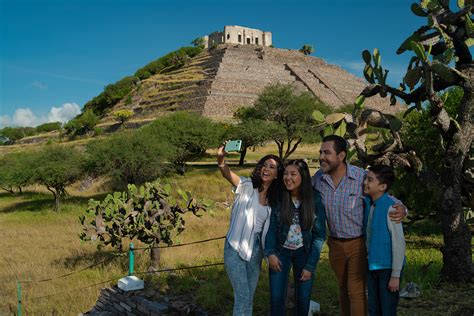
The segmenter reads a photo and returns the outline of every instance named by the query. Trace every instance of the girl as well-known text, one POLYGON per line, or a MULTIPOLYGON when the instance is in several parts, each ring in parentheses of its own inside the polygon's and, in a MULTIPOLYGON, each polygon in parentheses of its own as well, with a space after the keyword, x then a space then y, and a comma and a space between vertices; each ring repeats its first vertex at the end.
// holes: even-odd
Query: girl
POLYGON ((234 290, 234 302, 233 315, 252 315, 253 307, 253 298, 257 284, 263 256, 263 248, 265 236, 269 226, 271 207, 275 205, 282 192, 282 186, 283 164, 277 156, 271 155, 264 156, 257 164, 250 177, 239 177, 236 173, 232 172, 224 160, 226 154, 223 144, 218 150, 217 161, 222 175, 236 188, 234 201, 231 213, 230 225, 226 237, 224 252, 224 265, 234 290))
POLYGON ((325 214, 319 193, 313 192, 308 165, 303 159, 291 160, 286 163, 283 179, 286 190, 283 193, 281 204, 272 208, 270 225, 265 244, 265 256, 268 257, 270 272, 271 315, 285 315, 285 303, 288 275, 292 265, 295 287, 296 315, 308 315, 310 300, 315 268, 319 260, 322 247, 325 237, 325 214))

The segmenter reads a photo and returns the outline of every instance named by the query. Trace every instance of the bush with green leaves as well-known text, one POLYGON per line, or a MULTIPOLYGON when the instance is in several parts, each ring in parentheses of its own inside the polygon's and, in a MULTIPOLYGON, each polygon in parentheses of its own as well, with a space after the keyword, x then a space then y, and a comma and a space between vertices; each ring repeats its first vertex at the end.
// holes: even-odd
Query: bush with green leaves
POLYGON ((237 139, 242 141, 241 149, 240 154, 239 165, 243 165, 245 158, 247 152, 249 148, 255 148, 258 146, 262 146, 268 141, 272 139, 271 136, 272 129, 267 124, 263 124, 258 120, 253 119, 249 118, 251 119, 242 120, 236 125, 232 125, 226 128, 226 139, 237 139))
POLYGON ((50 123, 45 123, 40 125, 36 127, 36 132, 39 133, 45 133, 53 131, 57 131, 61 129, 62 123, 60 122, 48 122, 50 123))
POLYGON ((151 124, 143 128, 143 132, 151 139, 165 141, 173 152, 170 157, 170 161, 174 166, 178 173, 184 174, 186 162, 193 161, 204 156, 207 149, 211 148, 215 148, 223 141, 224 130, 223 126, 195 113, 182 111, 157 119, 151 124))
POLYGON ((3 127, 5 128, 0 129, 0 136, 6 137, 7 138, 11 141, 13 142, 20 139, 24 137, 32 136, 36 134, 36 128, 32 127, 3 127))
POLYGON ((35 162, 32 153, 28 152, 22 152, 18 153, 10 153, 0 158, 0 188, 11 193, 15 193, 15 188, 20 193, 22 193, 22 189, 26 186, 32 184, 34 181, 35 168, 33 167, 35 162))
POLYGON ((303 53, 305 55, 309 55, 313 53, 314 51, 314 47, 312 45, 308 44, 304 44, 300 49, 299 51, 303 53))
POLYGON ((127 76, 112 84, 107 85, 102 93, 95 97, 84 105, 84 110, 92 110, 96 115, 101 115, 108 109, 119 102, 123 98, 129 94, 133 89, 135 85, 139 80, 139 78, 135 76, 127 76))
POLYGON ((73 137, 78 136, 85 135, 90 132, 94 131, 94 127, 99 123, 99 119, 95 113, 90 108, 84 112, 64 125, 65 134, 73 138, 73 137))
POLYGON ((289 85, 275 84, 266 87, 258 97, 254 104, 254 107, 240 108, 235 115, 242 121, 253 119, 259 124, 266 125, 270 131, 271 138, 277 144, 279 155, 282 159, 288 158, 296 149, 303 140, 314 141, 317 136, 315 125, 315 121, 312 115, 316 109, 325 114, 330 113, 330 108, 322 103, 310 93, 306 92, 296 94, 293 86, 289 85))
POLYGON ((194 39, 191 43, 192 44, 196 47, 199 47, 204 48, 205 44, 205 39, 202 37, 198 37, 194 39))
POLYGON ((93 176, 104 175, 110 176, 113 182, 113 188, 124 188, 128 184, 142 184, 148 181, 152 181, 166 174, 169 170, 169 166, 166 162, 174 151, 169 146, 163 139, 157 138, 153 138, 139 130, 118 133, 109 138, 93 141, 86 146, 86 166, 87 172, 93 176))
POLYGON ((134 112, 132 110, 128 110, 124 109, 122 110, 118 110, 114 112, 114 116, 117 121, 119 121, 120 124, 123 124, 133 116, 134 112))
POLYGON ((198 216, 200 211, 206 211, 206 205, 198 201, 188 192, 177 190, 178 198, 173 197, 170 184, 163 185, 158 181, 146 183, 142 186, 128 185, 128 191, 111 193, 102 201, 90 200, 85 215, 80 215, 80 221, 84 231, 80 234, 80 239, 84 241, 98 241, 98 248, 109 245, 122 252, 124 240, 137 240, 147 245, 151 251, 151 265, 157 268, 159 261, 159 254, 157 246, 161 243, 172 245, 175 237, 185 230, 185 222, 183 215, 188 211, 198 216))
POLYGON ((31 153, 28 159, 32 164, 23 166, 26 168, 31 168, 35 171, 32 179, 33 183, 43 185, 54 195, 54 210, 58 212, 60 202, 67 194, 66 187, 79 180, 84 175, 83 162, 83 156, 81 152, 74 148, 58 145, 46 145, 38 152, 31 153))
POLYGON ((186 60, 194 57, 202 51, 203 47, 201 46, 194 47, 182 47, 175 51, 169 53, 164 56, 157 59, 151 62, 145 66, 139 69, 134 75, 135 76, 142 80, 146 79, 151 76, 162 72, 167 70, 171 70, 177 66, 183 65, 186 60))

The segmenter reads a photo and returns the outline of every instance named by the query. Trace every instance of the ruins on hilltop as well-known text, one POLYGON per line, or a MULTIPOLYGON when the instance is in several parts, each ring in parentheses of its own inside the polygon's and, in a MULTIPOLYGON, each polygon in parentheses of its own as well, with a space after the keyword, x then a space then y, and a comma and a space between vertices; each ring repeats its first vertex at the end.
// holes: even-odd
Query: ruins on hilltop
POLYGON ((217 31, 203 37, 205 49, 216 45, 223 44, 232 44, 249 45, 266 46, 268 47, 272 45, 272 33, 256 29, 246 27, 238 26, 224 26, 224 31, 222 32, 217 31))
MULTIPOLYGON (((252 29, 226 25, 223 32, 210 34, 208 39, 214 38, 225 43, 211 46, 190 60, 181 68, 168 72, 154 75, 139 82, 134 90, 111 109, 106 116, 101 119, 102 127, 106 129, 115 122, 113 112, 120 109, 130 109, 135 113, 126 126, 136 127, 172 111, 183 110, 192 111, 216 120, 232 120, 235 111, 242 106, 252 106, 265 87, 276 83, 292 85, 297 93, 305 91, 312 94, 321 101, 335 109, 354 103, 355 99, 368 84, 364 80, 349 73, 336 65, 329 64, 320 58, 305 55, 299 51, 271 47, 271 33, 252 29)), ((385 113, 395 113, 405 109, 400 105, 390 106, 388 98, 384 99, 376 96, 365 100, 365 107, 379 110, 385 113)))

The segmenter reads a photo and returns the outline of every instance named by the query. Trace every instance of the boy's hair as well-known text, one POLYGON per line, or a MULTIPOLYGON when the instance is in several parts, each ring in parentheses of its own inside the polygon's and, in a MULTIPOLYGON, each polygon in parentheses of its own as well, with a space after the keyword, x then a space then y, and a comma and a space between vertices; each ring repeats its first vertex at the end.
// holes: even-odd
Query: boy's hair
POLYGON ((379 182, 379 183, 388 185, 385 191, 389 189, 395 180, 395 175, 393 170, 391 167, 384 165, 376 165, 369 167, 368 170, 373 172, 379 182))

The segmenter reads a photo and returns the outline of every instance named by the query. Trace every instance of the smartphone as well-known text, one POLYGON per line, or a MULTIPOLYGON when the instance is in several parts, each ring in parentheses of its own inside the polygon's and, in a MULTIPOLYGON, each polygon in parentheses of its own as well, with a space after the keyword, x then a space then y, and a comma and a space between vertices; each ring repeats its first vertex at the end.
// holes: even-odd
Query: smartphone
POLYGON ((239 152, 241 149, 242 141, 240 140, 231 140, 227 142, 226 143, 224 149, 227 152, 239 152))

